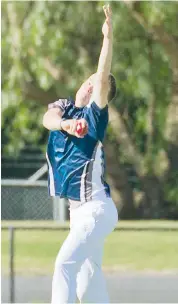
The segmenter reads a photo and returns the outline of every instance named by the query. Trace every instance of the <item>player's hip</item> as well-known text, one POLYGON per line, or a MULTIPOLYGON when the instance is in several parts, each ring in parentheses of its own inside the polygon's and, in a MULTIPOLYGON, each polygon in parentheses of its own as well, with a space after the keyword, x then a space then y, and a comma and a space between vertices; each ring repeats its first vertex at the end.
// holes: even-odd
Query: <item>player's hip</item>
POLYGON ((102 199, 98 198, 87 202, 80 205, 79 207, 75 208, 71 205, 70 210, 70 227, 81 226, 87 222, 88 221, 94 222, 96 224, 101 228, 109 232, 111 232, 115 227, 118 221, 118 215, 117 210, 113 201, 112 198, 108 198, 102 199))

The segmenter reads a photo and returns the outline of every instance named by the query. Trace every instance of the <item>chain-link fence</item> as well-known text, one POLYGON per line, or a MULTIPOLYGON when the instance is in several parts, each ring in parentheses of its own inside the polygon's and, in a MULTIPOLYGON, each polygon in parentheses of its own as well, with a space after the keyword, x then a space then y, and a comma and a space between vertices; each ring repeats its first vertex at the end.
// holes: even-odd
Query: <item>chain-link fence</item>
POLYGON ((24 180, 2 180, 1 195, 1 220, 42 220, 59 219, 63 219, 63 220, 67 218, 67 206, 66 201, 55 198, 49 197, 47 189, 47 181, 42 181, 28 182, 24 180))

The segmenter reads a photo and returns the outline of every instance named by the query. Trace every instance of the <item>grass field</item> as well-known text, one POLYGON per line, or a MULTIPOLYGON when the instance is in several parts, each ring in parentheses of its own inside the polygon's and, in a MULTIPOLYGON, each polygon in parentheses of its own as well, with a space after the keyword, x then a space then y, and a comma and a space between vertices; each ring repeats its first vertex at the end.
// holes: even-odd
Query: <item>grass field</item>
MULTIPOLYGON (((103 263, 103 267, 108 269, 131 270, 133 271, 138 270, 153 270, 158 271, 163 270, 174 271, 178 271, 178 231, 123 231, 116 230, 106 239, 103 263)), ((15 233, 15 267, 16 273, 22 273, 27 275, 32 274, 52 274, 54 262, 58 251, 61 245, 68 233, 68 231, 64 231, 56 230, 52 231, 30 230, 17 230, 15 233)), ((7 230, 3 230, 1 235, 2 239, 2 273, 8 273, 9 253, 9 233, 7 230)), ((163 227, 168 227, 166 223, 162 223, 163 227)), ((128 226, 131 224, 127 222, 128 226)), ((155 225, 158 226, 155 221, 155 225)), ((138 224, 141 225, 140 221, 138 224)))
MULTIPOLYGON (((132 229, 136 228, 140 228, 145 229, 143 228, 148 228, 177 229, 178 231, 178 221, 169 220, 137 220, 133 221, 121 220, 123 221, 119 221, 117 227, 122 229, 127 228, 132 228, 132 229)), ((7 228, 12 226, 14 227, 18 227, 29 228, 36 227, 40 228, 41 227, 52 228, 61 227, 61 224, 55 221, 42 221, 44 220, 38 221, 31 221, 26 220, 26 221, 1 221, 2 227, 7 228)), ((69 227, 69 222, 65 222, 65 224, 62 224, 62 227, 67 228, 69 227)))

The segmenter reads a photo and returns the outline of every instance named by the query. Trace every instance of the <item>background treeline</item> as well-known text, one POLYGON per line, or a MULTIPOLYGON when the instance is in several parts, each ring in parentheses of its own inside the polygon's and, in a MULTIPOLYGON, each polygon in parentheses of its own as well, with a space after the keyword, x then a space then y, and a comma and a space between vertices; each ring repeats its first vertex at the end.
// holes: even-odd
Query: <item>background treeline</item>
MULTIPOLYGON (((111 184, 113 198, 120 211, 120 217, 125 218, 178 218, 178 12, 178 3, 174 2, 141 1, 111 2, 113 13, 114 41, 114 49, 112 71, 116 78, 118 90, 117 97, 110 107, 110 123, 105 142, 105 146, 107 165, 107 180, 111 184)), ((104 17, 102 9, 103 2, 38 1, 12 2, 4 1, 2 5, 2 141, 2 155, 17 156, 25 146, 36 145, 44 152, 48 133, 42 126, 42 116, 46 109, 48 103, 62 97, 75 96, 76 90, 85 79, 96 70, 102 41, 102 35, 101 30, 104 17)))

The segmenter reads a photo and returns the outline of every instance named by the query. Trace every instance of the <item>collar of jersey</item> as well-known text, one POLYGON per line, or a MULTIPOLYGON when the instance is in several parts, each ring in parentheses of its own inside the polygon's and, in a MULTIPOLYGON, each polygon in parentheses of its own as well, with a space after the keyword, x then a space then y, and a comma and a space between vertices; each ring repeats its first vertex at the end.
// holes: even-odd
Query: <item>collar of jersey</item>
POLYGON ((77 109, 79 110, 83 110, 86 106, 80 107, 75 106, 75 101, 69 96, 68 100, 71 102, 72 102, 73 106, 77 109))

